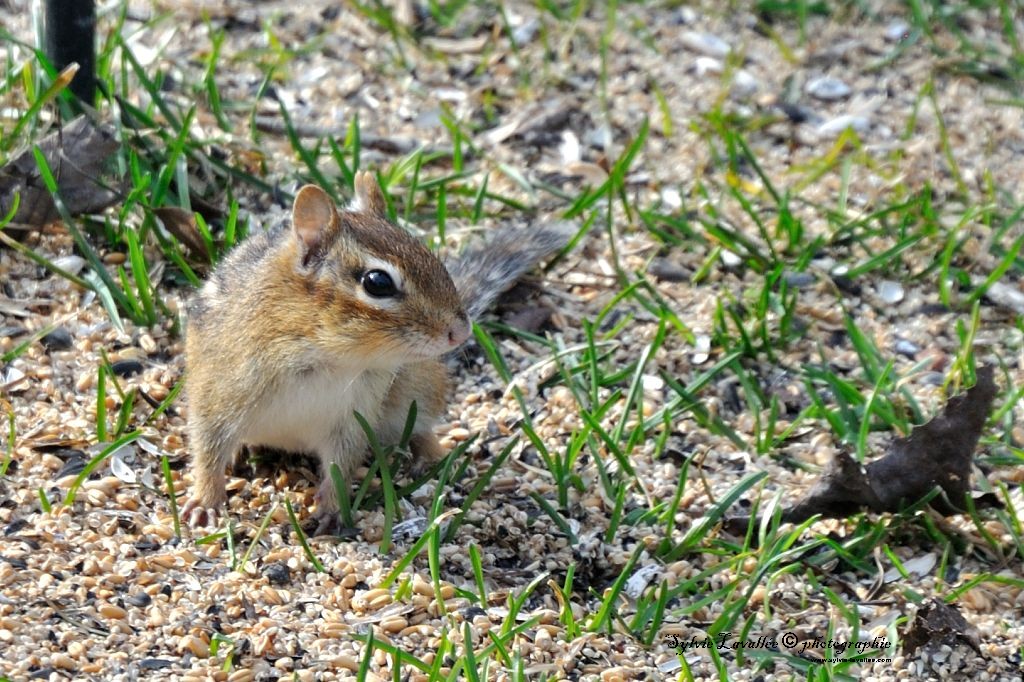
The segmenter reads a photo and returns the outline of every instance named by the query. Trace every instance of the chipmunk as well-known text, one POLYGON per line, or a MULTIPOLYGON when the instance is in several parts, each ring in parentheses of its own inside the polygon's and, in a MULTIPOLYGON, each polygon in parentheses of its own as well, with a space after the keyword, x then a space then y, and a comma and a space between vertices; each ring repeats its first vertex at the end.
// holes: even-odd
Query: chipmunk
POLYGON ((480 247, 468 251, 448 268, 416 238, 387 221, 384 195, 373 176, 363 171, 355 177, 355 199, 348 209, 339 212, 326 192, 313 184, 302 187, 294 199, 290 231, 284 226, 250 236, 223 260, 189 306, 186 336, 186 379, 194 488, 180 514, 192 527, 216 523, 217 510, 226 502, 225 471, 242 445, 264 446, 292 452, 316 453, 321 463, 321 482, 316 495, 316 535, 328 531, 337 523, 337 501, 329 471, 334 462, 348 478, 369 450, 366 435, 353 414, 362 414, 381 443, 396 443, 403 434, 411 403, 416 402, 416 417, 409 446, 415 461, 435 462, 444 453, 432 429, 445 410, 448 373, 442 358, 471 336, 471 323, 526 271, 567 244, 575 229, 565 222, 534 229, 504 229, 480 247))

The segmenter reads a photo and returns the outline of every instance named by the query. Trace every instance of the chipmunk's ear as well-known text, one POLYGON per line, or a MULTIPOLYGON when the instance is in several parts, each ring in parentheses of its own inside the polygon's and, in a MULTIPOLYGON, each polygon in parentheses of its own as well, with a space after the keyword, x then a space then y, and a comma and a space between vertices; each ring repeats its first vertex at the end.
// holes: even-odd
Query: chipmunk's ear
POLYGON ((351 208, 353 211, 369 213, 381 218, 387 218, 387 205, 382 191, 373 174, 366 171, 358 171, 354 179, 355 199, 351 208))
POLYGON ((294 201, 292 215, 293 230, 301 248, 303 265, 308 265, 322 255, 340 229, 340 219, 333 201, 323 189, 314 185, 306 185, 299 190, 294 201))

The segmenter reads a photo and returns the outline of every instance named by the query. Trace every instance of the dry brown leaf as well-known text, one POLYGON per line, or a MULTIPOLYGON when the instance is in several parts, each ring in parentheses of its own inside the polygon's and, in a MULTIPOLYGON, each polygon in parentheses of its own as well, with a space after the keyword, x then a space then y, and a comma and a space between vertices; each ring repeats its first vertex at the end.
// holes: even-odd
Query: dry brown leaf
MULTIPOLYGON (((61 198, 72 215, 98 212, 116 203, 120 195, 102 182, 103 169, 107 159, 118 146, 109 127, 96 125, 87 117, 81 116, 46 137, 38 143, 56 180, 61 198)), ((12 222, 32 226, 40 226, 55 220, 59 215, 53 200, 42 179, 31 148, 24 152, 0 170, 0 213, 5 215, 13 205, 16 195, 20 195, 20 201, 12 222)))
POLYGON ((168 206, 154 209, 154 214, 168 231, 187 247, 191 255, 199 259, 208 264, 210 256, 204 240, 197 227, 194 214, 181 208, 168 206))
MULTIPOLYGON (((976 385, 965 393, 950 399, 942 413, 923 425, 914 428, 908 438, 895 439, 888 454, 862 468, 847 453, 840 453, 829 469, 804 498, 783 514, 783 521, 798 523, 818 513, 827 518, 842 518, 864 507, 876 512, 899 512, 904 506, 924 497, 938 485, 944 494, 932 500, 931 506, 945 515, 964 511, 965 498, 970 492, 969 484, 974 451, 996 392, 991 366, 978 369, 976 385)), ((998 501, 990 498, 979 498, 980 505, 998 505, 998 501)))
MULTIPOLYGON (((781 515, 784 522, 799 523, 816 515, 826 518, 844 518, 865 508, 875 512, 897 512, 928 494, 938 485, 942 493, 931 501, 932 508, 947 515, 965 511, 965 498, 970 492, 969 485, 974 451, 996 393, 992 367, 986 366, 977 370, 977 384, 968 391, 949 400, 942 413, 926 423, 913 429, 909 437, 894 440, 887 454, 863 467, 847 453, 838 453, 826 471, 805 496, 781 515)), ((985 495, 974 499, 978 507, 1002 506, 995 496, 985 495)), ((745 529, 749 519, 735 518, 728 522, 730 530, 745 529)))
POLYGON ((937 650, 944 646, 954 648, 959 644, 966 644, 980 654, 978 631, 970 625, 955 606, 948 605, 938 599, 933 599, 918 610, 913 623, 906 632, 903 638, 904 655, 912 656, 922 647, 937 650))

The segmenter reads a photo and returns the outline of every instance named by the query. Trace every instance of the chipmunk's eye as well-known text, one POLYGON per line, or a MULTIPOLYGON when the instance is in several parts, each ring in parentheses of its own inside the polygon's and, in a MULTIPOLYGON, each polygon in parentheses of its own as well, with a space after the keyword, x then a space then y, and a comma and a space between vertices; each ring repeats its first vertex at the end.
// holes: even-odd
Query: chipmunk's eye
POLYGON ((382 270, 369 270, 361 277, 361 284, 368 295, 378 298, 384 298, 396 296, 398 294, 398 290, 391 276, 386 272, 382 270))

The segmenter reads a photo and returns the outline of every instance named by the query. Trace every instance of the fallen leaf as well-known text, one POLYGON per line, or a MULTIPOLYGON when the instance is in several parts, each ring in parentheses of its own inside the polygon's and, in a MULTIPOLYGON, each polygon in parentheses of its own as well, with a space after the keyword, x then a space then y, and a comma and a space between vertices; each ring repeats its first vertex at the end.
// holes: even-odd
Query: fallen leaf
MULTIPOLYGON (((80 116, 38 142, 57 183, 60 195, 72 215, 97 212, 117 203, 119 194, 102 182, 103 169, 107 159, 117 147, 117 142, 108 126, 95 125, 88 117, 80 116)), ((53 200, 42 179, 32 151, 28 149, 0 170, 0 215, 6 214, 13 204, 16 195, 20 195, 19 205, 12 222, 32 226, 40 226, 55 220, 59 215, 53 200)))
POLYGON ((196 224, 195 217, 193 213, 177 207, 168 206, 154 209, 154 213, 166 230, 182 242, 193 256, 204 262, 209 262, 209 252, 196 224))
MULTIPOLYGON (((992 366, 978 369, 976 385, 965 393, 949 400, 943 412, 924 425, 914 428, 908 438, 895 439, 888 454, 862 468, 847 453, 841 453, 828 471, 804 498, 782 515, 785 521, 798 523, 818 513, 827 518, 841 518, 865 506, 875 512, 896 512, 931 492, 938 485, 945 495, 933 498, 932 507, 944 514, 962 513, 968 493, 974 451, 996 392, 992 366)), ((996 500, 987 499, 986 503, 998 504, 996 500)))
MULTIPOLYGON (((965 393, 949 400, 942 413, 925 424, 914 428, 909 437, 894 440, 887 454, 864 467, 843 451, 835 457, 825 472, 804 497, 782 513, 782 522, 799 523, 816 515, 826 518, 844 518, 866 508, 875 512, 897 512, 928 494, 938 485, 942 493, 931 500, 931 507, 947 516, 965 511, 965 498, 970 492, 970 478, 974 451, 996 393, 992 366, 978 368, 976 385, 965 393)), ((983 495, 974 499, 976 507, 1002 507, 994 495, 983 495)), ((735 517, 726 523, 730 531, 746 528, 750 518, 735 517)))
POLYGON ((913 622, 904 635, 903 639, 904 655, 913 656, 922 646, 937 651, 944 645, 953 648, 960 644, 967 644, 981 656, 978 633, 966 620, 955 606, 948 605, 936 599, 932 600, 919 609, 913 622))

